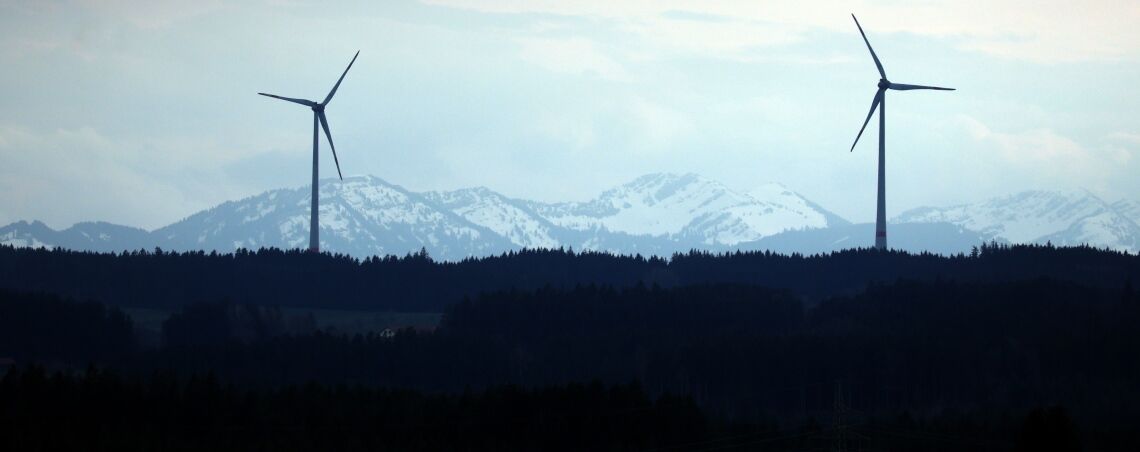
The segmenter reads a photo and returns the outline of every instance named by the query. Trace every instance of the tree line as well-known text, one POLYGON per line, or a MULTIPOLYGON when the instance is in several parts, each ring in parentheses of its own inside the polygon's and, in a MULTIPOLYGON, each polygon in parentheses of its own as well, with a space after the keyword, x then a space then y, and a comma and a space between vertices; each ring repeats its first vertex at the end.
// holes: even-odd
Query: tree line
POLYGON ((0 287, 28 291, 42 291, 120 306, 170 309, 197 302, 227 299, 239 303, 268 306, 415 312, 441 312, 464 297, 501 289, 534 290, 547 285, 565 288, 586 284, 631 287, 639 283, 672 287, 708 283, 735 283, 787 289, 811 301, 860 291, 871 281, 890 282, 897 280, 1013 281, 1042 276, 1103 288, 1119 288, 1128 280, 1140 281, 1140 256, 1086 247, 1059 248, 1048 245, 1023 245, 983 244, 973 253, 950 256, 858 249, 809 256, 761 251, 713 253, 696 250, 664 258, 562 250, 524 250, 454 262, 437 262, 425 253, 359 259, 339 254, 312 254, 297 250, 263 249, 254 251, 241 249, 233 253, 171 252, 159 249, 107 253, 0 246, 0 287))

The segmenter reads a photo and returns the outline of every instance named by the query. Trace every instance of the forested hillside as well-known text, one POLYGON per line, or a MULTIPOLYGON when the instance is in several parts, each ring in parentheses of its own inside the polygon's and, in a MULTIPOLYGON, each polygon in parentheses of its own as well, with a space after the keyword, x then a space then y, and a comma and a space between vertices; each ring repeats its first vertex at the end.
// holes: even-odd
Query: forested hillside
POLYGON ((369 310, 439 312, 468 296, 501 289, 533 290, 547 285, 567 288, 586 283, 628 288, 640 283, 669 287, 708 283, 734 283, 786 289, 812 300, 860 291, 870 282, 891 282, 898 280, 1014 281, 1041 276, 1103 288, 1121 287, 1127 280, 1140 281, 1140 256, 1085 247, 1063 248, 1041 245, 984 245, 971 255, 944 256, 864 249, 814 255, 782 254, 760 251, 717 254, 697 251, 673 255, 670 259, 560 250, 529 250, 454 262, 435 262, 426 253, 358 259, 343 255, 311 254, 296 250, 265 249, 227 254, 148 250, 120 254, 0 247, 0 287, 29 291, 45 291, 119 306, 173 308, 192 303, 225 300, 258 305, 369 310))
MULTIPOLYGON (((280 448, 282 437, 298 449, 342 448, 449 449, 535 449, 543 439, 561 441, 569 449, 641 450, 695 445, 775 450, 828 448, 839 435, 851 446, 888 450, 1042 450, 1034 444, 1061 450, 1135 450, 1140 444, 1133 427, 1140 416, 1140 303, 1136 256, 1084 248, 986 246, 971 255, 944 257, 864 250, 815 256, 751 253, 678 255, 669 260, 562 251, 535 251, 447 264, 422 255, 366 260, 270 250, 232 255, 150 252, 121 255, 2 249, 6 290, 0 290, 0 355, 11 369, 0 386, 0 424, 19 432, 51 432, 49 412, 68 412, 67 422, 106 432, 95 444, 116 449, 162 449, 157 438, 191 438, 196 431, 212 432, 191 448, 280 448), (328 292, 317 305, 377 309, 437 309, 444 314, 437 328, 351 334, 292 324, 279 305, 312 306, 304 296, 328 292), (170 308, 156 346, 140 342, 134 322, 115 305, 170 308), (489 438, 516 422, 528 434, 498 442, 489 438), (589 414, 644 410, 646 417, 617 415, 588 422, 589 414), (394 418, 415 419, 413 430, 393 429, 394 418), (137 413, 154 408, 165 414, 151 418, 137 413), (354 440, 335 436, 334 424, 354 440)), ((71 445, 29 434, 1 435, 13 445, 71 445)))

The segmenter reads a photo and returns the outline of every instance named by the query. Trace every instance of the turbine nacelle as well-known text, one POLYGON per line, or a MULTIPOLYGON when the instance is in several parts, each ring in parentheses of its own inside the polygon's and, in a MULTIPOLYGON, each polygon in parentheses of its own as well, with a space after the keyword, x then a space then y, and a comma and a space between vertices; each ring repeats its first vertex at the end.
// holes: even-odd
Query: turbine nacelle
POLYGON ((359 51, 357 51, 353 58, 324 100, 320 102, 305 99, 291 98, 265 93, 257 93, 260 95, 275 98, 310 107, 314 114, 314 180, 313 185, 316 186, 316 153, 318 134, 318 125, 323 130, 332 151, 339 178, 343 181, 343 177, 339 165, 339 161, 329 128, 327 119, 324 113, 325 107, 329 104, 339 87, 345 76, 359 55, 359 51))
POLYGON ((878 108, 884 103, 886 91, 891 90, 905 91, 910 90, 934 90, 953 91, 953 88, 947 88, 932 86, 892 83, 887 79, 884 68, 870 44, 856 17, 852 14, 852 16, 873 60, 876 68, 881 77, 877 85, 877 90, 872 100, 872 104, 864 123, 850 149, 852 152, 860 138, 871 118, 878 108))

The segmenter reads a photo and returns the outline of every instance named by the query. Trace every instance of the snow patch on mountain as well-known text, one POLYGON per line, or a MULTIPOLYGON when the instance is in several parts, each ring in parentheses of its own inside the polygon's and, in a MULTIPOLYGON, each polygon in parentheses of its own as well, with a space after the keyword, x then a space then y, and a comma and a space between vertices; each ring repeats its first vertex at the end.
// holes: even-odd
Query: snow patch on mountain
POLYGON ((749 191, 744 202, 725 208, 718 212, 707 214, 697 219, 686 227, 686 235, 702 237, 705 244, 722 244, 733 245, 741 242, 757 240, 761 238, 792 230, 823 228, 838 223, 833 219, 829 220, 829 214, 778 183, 770 183, 749 191))
POLYGON ((428 192, 423 195, 438 205, 471 222, 491 230, 507 238, 514 245, 527 248, 556 248, 561 245, 556 232, 557 227, 539 215, 521 202, 516 201, 483 187, 473 188, 442 192, 428 192))
POLYGON ((1126 199, 1123 199, 1111 204, 1111 208, 1140 226, 1140 202, 1126 199))
MULTIPOLYGON (((322 181, 320 187, 320 245, 322 249, 362 256, 367 255, 403 254, 425 248, 434 256, 443 259, 460 259, 467 256, 482 255, 510 244, 495 233, 463 219, 429 201, 422 196, 371 176, 322 181)), ((227 202, 154 232, 173 249, 209 249, 228 250, 236 246, 251 248, 262 247, 307 248, 309 237, 310 188, 302 187, 272 191, 237 201, 227 202)))
POLYGON ((1134 252, 1140 249, 1140 226, 1131 220, 1111 210, 1107 210, 1102 212, 1083 218, 1074 223, 1064 230, 1039 238, 1036 242, 1044 242, 1062 246, 1072 246, 1087 245, 1099 247, 1104 247, 1118 251, 1125 251, 1134 252))
POLYGON ((1015 243, 1049 243, 1069 245, 1085 244, 1121 250, 1137 251, 1136 241, 1140 238, 1136 222, 1099 198, 1086 190, 1066 191, 1045 191, 1037 190, 998 197, 978 203, 958 205, 944 208, 926 207, 906 211, 893 219, 891 223, 935 223, 942 222, 960 225, 968 229, 1015 243))
POLYGON ((1104 203, 1087 191, 1028 191, 995 198, 980 203, 960 205, 942 208, 927 207, 909 210, 894 218, 893 223, 921 223, 944 222, 962 225, 970 229, 1003 238, 1012 242, 1025 243, 1033 242, 1037 239, 1063 230, 1082 218, 1102 212, 1106 209, 1104 203))
POLYGON ((45 231, 55 232, 41 222, 37 221, 30 223, 24 221, 20 221, 6 226, 0 230, 0 244, 17 247, 44 248, 54 249, 55 245, 43 242, 41 238, 45 236, 45 231))
POLYGON ((0 244, 22 247, 37 247, 53 248, 60 247, 79 250, 104 251, 121 251, 125 249, 136 249, 153 247, 149 232, 138 228, 117 225, 105 222, 81 222, 61 231, 57 231, 38 221, 30 222, 20 221, 0 228, 0 244))
POLYGON ((677 237, 709 245, 728 245, 754 240, 787 230, 826 227, 830 219, 835 222, 839 217, 823 211, 798 195, 778 185, 763 186, 749 193, 736 192, 718 182, 691 173, 683 175, 664 173, 643 176, 621 186, 605 191, 596 199, 583 203, 532 204, 534 210, 559 226, 576 230, 585 230, 602 227, 607 230, 629 234, 662 237, 677 237))

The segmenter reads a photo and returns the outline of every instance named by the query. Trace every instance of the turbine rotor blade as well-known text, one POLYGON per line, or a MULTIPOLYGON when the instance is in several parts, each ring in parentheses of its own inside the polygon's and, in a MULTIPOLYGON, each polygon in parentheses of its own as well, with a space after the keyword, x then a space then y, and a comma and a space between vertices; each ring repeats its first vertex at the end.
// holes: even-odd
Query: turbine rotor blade
POLYGON ((854 147, 858 142, 861 136, 874 113, 881 102, 884 95, 884 89, 879 89, 876 93, 871 107, 866 119, 857 136, 849 152, 853 151, 854 147))
POLYGON ((886 79, 887 77, 883 68, 881 64, 863 31, 859 23, 853 13, 852 16, 858 28, 860 33, 868 48, 876 66, 880 74, 882 79, 886 79))
POLYGON ((344 78, 347 73, 355 61, 359 54, 359 49, 334 86, 321 104, 327 105, 332 99, 344 78))
POLYGON ((279 96, 271 94, 263 93, 260 92, 257 94, 269 97, 283 100, 303 105, 310 107, 316 106, 317 103, 309 100, 303 99, 291 98, 279 96))
POLYGON ((317 113, 318 115, 319 121, 324 131, 329 143, 334 157, 334 161, 338 172, 338 177, 343 180, 340 167, 335 148, 328 125, 326 117, 323 111, 321 111, 317 113))
POLYGON ((930 86, 917 85, 901 84, 891 83, 888 88, 894 90, 943 90, 952 91, 956 89, 950 88, 930 86))

